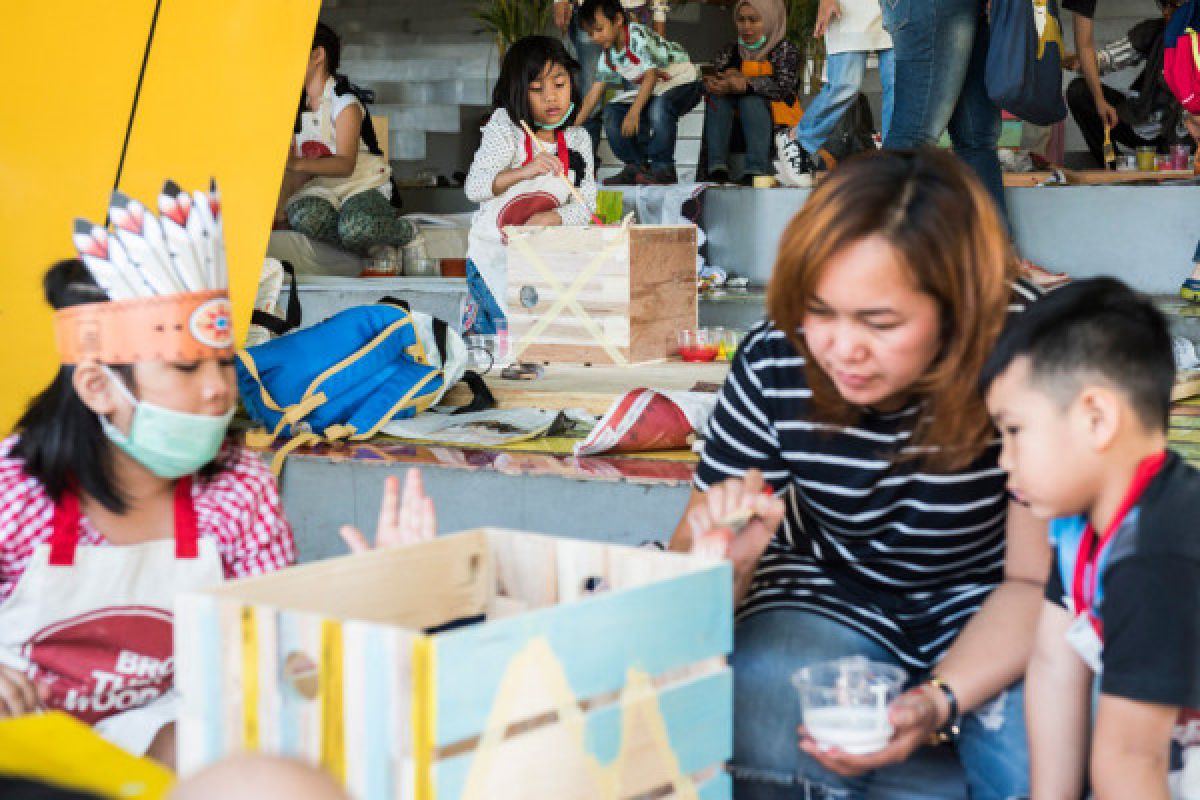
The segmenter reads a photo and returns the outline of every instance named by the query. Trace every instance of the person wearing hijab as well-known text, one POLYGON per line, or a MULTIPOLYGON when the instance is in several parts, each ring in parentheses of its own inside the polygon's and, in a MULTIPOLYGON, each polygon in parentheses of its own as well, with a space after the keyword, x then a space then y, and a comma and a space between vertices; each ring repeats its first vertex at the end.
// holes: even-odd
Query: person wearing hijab
POLYGON ((746 144, 746 158, 741 182, 750 186, 755 175, 771 175, 770 156, 773 130, 791 129, 799 122, 802 113, 797 94, 801 56, 796 45, 786 39, 787 13, 783 0, 740 0, 732 9, 738 38, 723 49, 714 60, 714 74, 704 77, 708 106, 705 121, 708 176, 714 182, 729 181, 728 157, 735 118, 740 121, 746 144))

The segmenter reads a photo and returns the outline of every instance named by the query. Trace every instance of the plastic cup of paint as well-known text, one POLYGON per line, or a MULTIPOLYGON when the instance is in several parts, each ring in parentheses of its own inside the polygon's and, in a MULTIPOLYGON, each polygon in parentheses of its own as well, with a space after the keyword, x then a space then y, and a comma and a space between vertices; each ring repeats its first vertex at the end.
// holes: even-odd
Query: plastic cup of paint
POLYGON ((720 348, 719 336, 714 336, 710 329, 701 328, 680 330, 677 335, 678 353, 683 361, 695 363, 704 362, 711 362, 717 358, 720 348))
POLYGON ((1189 160, 1191 153, 1190 149, 1187 145, 1181 144, 1176 144, 1171 146, 1170 151, 1170 170, 1187 170, 1189 167, 1189 160))
POLYGON ((894 730, 889 719, 889 706, 899 695, 907 679, 907 673, 901 667, 869 660, 863 656, 851 656, 807 666, 795 672, 791 679, 799 694, 804 727, 822 749, 837 748, 849 754, 861 755, 880 751, 890 740, 894 730))
POLYGON ((1153 146, 1139 146, 1136 150, 1137 167, 1139 171, 1147 172, 1154 171, 1155 165, 1156 148, 1153 146))

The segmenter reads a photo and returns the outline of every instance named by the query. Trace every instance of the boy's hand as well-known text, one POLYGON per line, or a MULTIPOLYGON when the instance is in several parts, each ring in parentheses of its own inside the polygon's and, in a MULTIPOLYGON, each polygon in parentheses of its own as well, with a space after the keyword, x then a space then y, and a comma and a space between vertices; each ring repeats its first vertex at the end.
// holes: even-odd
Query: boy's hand
POLYGON ((1120 120, 1116 109, 1104 99, 1097 99, 1095 103, 1097 112, 1104 126, 1109 129, 1115 128, 1119 124, 1120 120))
POLYGON ((943 718, 949 711, 939 706, 939 699, 932 694, 939 691, 926 684, 903 693, 890 707, 889 715, 894 731, 891 739, 885 747, 877 752, 864 755, 849 754, 836 747, 825 750, 811 737, 803 726, 797 730, 800 738, 799 747, 825 768, 845 777, 855 777, 880 768, 905 761, 920 747, 928 742, 932 734, 944 724, 943 718))
POLYGON ((818 10, 816 21, 813 34, 814 38, 820 38, 824 36, 833 20, 842 18, 842 10, 838 0, 821 0, 818 10))
POLYGON ((641 108, 631 107, 627 113, 622 123, 621 130, 622 135, 626 138, 634 138, 639 134, 640 126, 641 108))
POLYGON ((531 226, 558 226, 562 225, 561 215, 556 211, 550 210, 536 213, 527 219, 524 225, 531 226))
POLYGON ((543 175, 551 175, 560 174, 562 170, 561 163, 558 158, 543 151, 536 154, 532 160, 522 168, 525 172, 527 178, 531 178, 543 175))
MULTIPOLYGON (((406 475, 402 502, 398 478, 392 476, 386 477, 376 533, 375 549, 407 545, 431 540, 435 537, 437 525, 435 508, 432 499, 425 494, 420 472, 416 469, 409 469, 406 475)), ((365 536, 355 527, 346 524, 338 531, 352 553, 362 553, 372 549, 365 536)))
POLYGON ((0 665, 0 719, 21 716, 38 711, 41 707, 36 686, 26 675, 15 669, 0 665))
POLYGON ((1077 53, 1067 53, 1062 58, 1062 68, 1069 71, 1078 72, 1080 68, 1080 59, 1077 53))

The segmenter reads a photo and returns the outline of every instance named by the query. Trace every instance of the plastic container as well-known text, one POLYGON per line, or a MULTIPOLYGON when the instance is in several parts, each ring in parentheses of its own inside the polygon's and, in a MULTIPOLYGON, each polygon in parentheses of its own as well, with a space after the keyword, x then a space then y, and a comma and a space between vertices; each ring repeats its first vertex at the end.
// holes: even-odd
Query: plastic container
POLYGON ((732 361, 745 335, 743 331, 732 329, 721 329, 718 354, 718 360, 725 362, 732 361))
POLYGON ((907 679, 907 674, 901 667, 872 661, 862 656, 852 656, 807 666, 793 673, 792 681, 799 694, 805 728, 820 747, 827 749, 835 747, 849 754, 861 755, 876 752, 886 746, 892 736, 893 728, 889 720, 889 706, 899 695, 907 679))
POLYGON ((417 234, 409 243, 401 249, 405 271, 407 275, 411 264, 415 263, 416 259, 422 259, 427 257, 426 241, 422 234, 417 234))
POLYGON ((1136 150, 1136 155, 1137 167, 1139 171, 1147 172, 1154 171, 1155 167, 1155 162, 1156 148, 1153 146, 1139 146, 1136 150))
POLYGON ((446 277, 466 277, 466 258, 441 258, 440 263, 441 276, 446 277))
POLYGON ((677 335, 678 353, 683 361, 692 363, 711 362, 717 358, 720 348, 719 336, 714 336, 712 330, 702 328, 700 329, 687 329, 679 331, 677 335))
POLYGON ((1189 160, 1191 153, 1190 148, 1184 144, 1176 144, 1171 146, 1170 151, 1170 170, 1185 170, 1189 169, 1189 160))
POLYGON ((441 271, 440 260, 432 258, 415 258, 410 263, 406 260, 405 267, 405 275, 408 277, 441 277, 441 271))
POLYGON ((361 277, 395 277, 402 274, 402 263, 400 259, 392 257, 379 257, 366 260, 366 265, 360 274, 361 277))
POLYGON ((1171 169, 1171 157, 1166 154, 1155 154, 1155 171, 1166 171, 1171 169))

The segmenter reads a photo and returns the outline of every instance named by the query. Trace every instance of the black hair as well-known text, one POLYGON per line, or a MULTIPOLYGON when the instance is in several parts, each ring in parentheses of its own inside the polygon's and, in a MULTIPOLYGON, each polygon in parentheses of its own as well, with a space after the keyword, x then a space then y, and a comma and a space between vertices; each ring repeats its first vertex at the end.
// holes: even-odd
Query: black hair
POLYGON ((0 776, 0 796, 8 800, 104 800, 100 795, 81 790, 67 788, 48 783, 15 777, 7 776, 0 776))
POLYGON ((618 15, 627 23, 628 17, 626 12, 619 0, 584 0, 579 11, 579 22, 586 26, 594 22, 598 13, 602 13, 610 22, 616 22, 618 15))
POLYGON ((1075 281, 1048 294, 1018 316, 1013 325, 1002 334, 981 373, 980 384, 984 392, 1017 358, 1028 357, 1033 381, 1048 389, 1064 403, 1078 395, 1085 374, 1098 375, 1125 393, 1136 414, 1147 430, 1164 431, 1168 424, 1175 369, 1172 343, 1167 320, 1152 302, 1115 278, 1102 277, 1075 281))
POLYGON ((580 68, 579 64, 568 52, 560 40, 545 36, 537 35, 524 37, 513 43, 506 51, 497 81, 493 91, 493 108, 505 110, 514 124, 524 121, 531 126, 535 125, 528 99, 529 86, 542 75, 548 64, 558 64, 567 70, 571 84, 570 101, 578 106, 580 102, 580 91, 576 77, 580 68))
POLYGON ((312 46, 312 50, 322 46, 325 52, 327 68, 331 75, 336 73, 340 65, 341 45, 341 38, 332 27, 322 22, 318 22, 315 31, 312 46))
MULTIPOLYGON (((14 428, 19 435, 11 455, 24 461, 23 471, 39 482, 53 501, 58 504, 67 488, 86 493, 115 514, 125 513, 129 506, 115 482, 111 445, 101 426, 97 415, 85 405, 73 387, 74 367, 63 365, 46 388, 31 401, 14 428)), ((55 309, 110 300, 107 293, 98 286, 82 262, 75 258, 56 263, 46 273, 43 284, 46 301, 55 309)), ((136 391, 132 367, 128 365, 109 365, 132 391, 136 391)), ((219 459, 200 470, 201 477, 210 477, 224 468, 219 459)))

